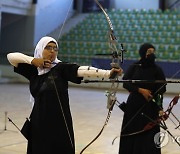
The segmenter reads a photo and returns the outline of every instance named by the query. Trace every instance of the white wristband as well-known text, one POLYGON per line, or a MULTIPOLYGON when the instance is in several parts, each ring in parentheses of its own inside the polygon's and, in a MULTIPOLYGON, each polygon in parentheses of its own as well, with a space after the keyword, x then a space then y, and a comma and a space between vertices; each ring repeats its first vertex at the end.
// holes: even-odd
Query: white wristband
POLYGON ((86 77, 95 78, 93 77, 98 78, 109 78, 110 76, 110 70, 106 70, 100 69, 94 67, 86 66, 80 66, 78 69, 78 76, 81 77, 86 77))

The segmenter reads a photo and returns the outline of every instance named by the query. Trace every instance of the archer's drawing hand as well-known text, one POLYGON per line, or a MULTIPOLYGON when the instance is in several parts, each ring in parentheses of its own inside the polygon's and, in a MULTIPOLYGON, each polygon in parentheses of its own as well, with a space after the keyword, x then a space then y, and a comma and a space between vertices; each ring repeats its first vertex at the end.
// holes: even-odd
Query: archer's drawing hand
POLYGON ((31 65, 33 65, 40 68, 50 68, 51 66, 51 61, 46 59, 40 58, 34 58, 31 63, 33 64, 31 65))
POLYGON ((138 92, 142 94, 147 101, 149 102, 153 97, 150 90, 142 88, 140 88, 139 87, 138 92))
POLYGON ((123 72, 124 71, 120 68, 112 68, 110 74, 111 77, 113 73, 117 73, 117 76, 121 76, 123 72))

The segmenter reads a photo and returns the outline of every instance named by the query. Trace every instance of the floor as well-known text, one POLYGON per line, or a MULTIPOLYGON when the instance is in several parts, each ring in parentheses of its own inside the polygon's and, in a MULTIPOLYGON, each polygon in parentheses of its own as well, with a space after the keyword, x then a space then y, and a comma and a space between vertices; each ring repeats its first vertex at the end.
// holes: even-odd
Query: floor
MULTIPOLYGON (((6 117, 9 117, 20 129, 24 122, 26 117, 28 117, 32 106, 29 102, 29 92, 27 84, 2 84, 1 82, 0 87, 0 154, 25 154, 27 144, 26 140, 12 123, 8 121, 6 117)), ((70 105, 72 113, 76 143, 76 153, 79 154, 82 149, 98 134, 102 127, 105 121, 108 111, 106 107, 107 101, 105 94, 105 90, 101 89, 102 90, 84 88, 70 87, 69 89, 70 101, 70 105)), ((116 106, 114 106, 109 122, 102 133, 100 137, 89 147, 84 151, 84 154, 118 154, 119 136, 123 114, 123 112, 116 106), (116 138, 113 145, 112 146, 112 142, 114 138, 116 138)), ((162 149, 162 154, 180 154, 180 147, 175 143, 171 137, 168 137, 168 142, 162 149)), ((175 130, 175 125, 171 121, 167 120, 167 125, 170 131, 177 139, 180 144, 180 130, 175 130)), ((117 93, 117 98, 120 102, 125 101, 128 95, 129 94, 124 91, 117 93)), ((174 95, 167 95, 166 93, 164 100, 164 108, 166 108, 168 104, 174 95)), ((173 109, 173 111, 180 120, 180 104, 177 104, 173 109)))

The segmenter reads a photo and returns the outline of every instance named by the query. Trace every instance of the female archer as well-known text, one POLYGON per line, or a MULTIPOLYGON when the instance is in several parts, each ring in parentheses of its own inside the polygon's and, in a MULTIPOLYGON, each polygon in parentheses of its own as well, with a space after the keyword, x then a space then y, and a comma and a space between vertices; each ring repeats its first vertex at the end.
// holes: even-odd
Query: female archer
POLYGON ((7 57, 9 61, 14 67, 14 71, 28 79, 30 84, 29 83, 30 92, 33 97, 34 103, 32 111, 30 117, 30 127, 29 127, 27 154, 52 154, 58 153, 71 154, 75 154, 75 145, 72 119, 69 104, 68 85, 68 81, 75 83, 80 84, 82 79, 87 76, 90 77, 109 78, 114 71, 120 75, 123 71, 121 69, 103 70, 91 67, 85 66, 80 66, 76 64, 64 63, 59 60, 57 56, 59 50, 57 41, 53 38, 47 36, 40 39, 35 49, 34 57, 28 56, 22 53, 14 52, 16 53, 9 53, 7 57))
MULTIPOLYGON (((155 121, 159 116, 159 114, 162 110, 162 103, 155 104, 163 99, 163 94, 167 90, 164 84, 134 83, 124 83, 122 86, 130 92, 125 109, 125 111, 121 131, 119 151, 119 154, 161 154, 161 149, 156 146, 154 139, 155 135, 160 132, 160 127, 157 125, 151 129, 146 131, 142 131, 145 126, 150 122, 149 118, 155 121), (156 101, 154 102, 154 98, 156 101)), ((155 64, 155 47, 151 44, 145 43, 140 47, 139 52, 141 59, 137 62, 130 66, 126 72, 123 78, 125 80, 165 80, 165 76, 162 70, 159 66, 155 64)))

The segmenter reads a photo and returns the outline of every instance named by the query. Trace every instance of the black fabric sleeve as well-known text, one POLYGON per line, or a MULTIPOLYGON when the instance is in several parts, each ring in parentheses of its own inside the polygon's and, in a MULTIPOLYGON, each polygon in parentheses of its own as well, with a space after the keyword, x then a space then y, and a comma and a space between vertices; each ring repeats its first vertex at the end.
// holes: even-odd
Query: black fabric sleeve
POLYGON ((61 71, 59 72, 62 73, 63 78, 64 78, 68 81, 75 83, 80 84, 82 79, 83 79, 82 77, 78 77, 77 75, 77 71, 79 67, 80 66, 76 64, 62 63, 61 62, 60 66, 58 66, 61 71))
POLYGON ((30 80, 32 76, 38 73, 37 70, 38 69, 34 66, 29 64, 24 63, 20 63, 19 62, 18 67, 14 67, 14 72, 15 72, 23 76, 27 79, 30 80))
MULTIPOLYGON (((135 65, 131 65, 127 70, 123 77, 123 80, 132 80, 133 78, 132 77, 134 73, 136 65, 135 67, 135 65)), ((123 88, 127 89, 129 92, 137 92, 138 90, 138 88, 135 84, 131 83, 123 83, 123 88)))

